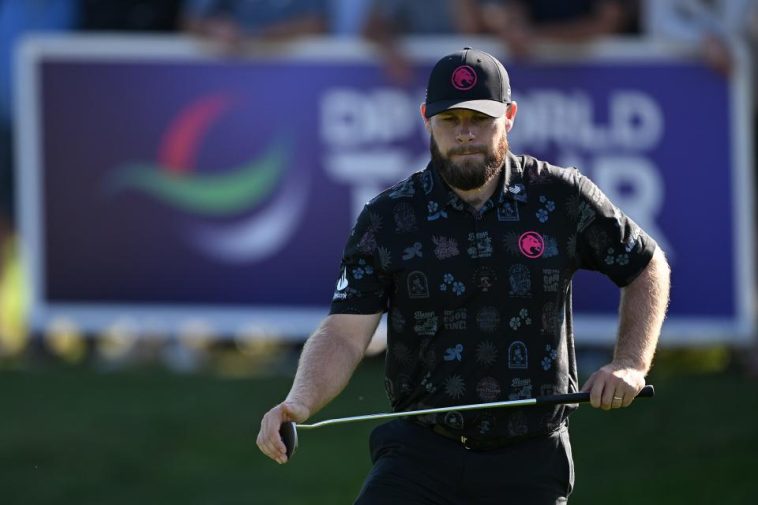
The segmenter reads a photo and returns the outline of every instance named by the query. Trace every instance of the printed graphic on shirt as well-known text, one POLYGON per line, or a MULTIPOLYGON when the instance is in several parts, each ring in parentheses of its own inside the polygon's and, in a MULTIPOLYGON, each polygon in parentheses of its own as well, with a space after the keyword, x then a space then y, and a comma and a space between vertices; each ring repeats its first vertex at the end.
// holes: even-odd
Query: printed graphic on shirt
POLYGON ((546 302, 542 310, 542 329, 545 334, 552 335, 558 331, 559 321, 557 308, 554 302, 546 302))
POLYGON ((557 240, 553 237, 549 235, 545 234, 542 236, 544 243, 544 251, 542 257, 547 258, 555 257, 559 255, 557 240))
POLYGON ((585 236, 587 243, 592 251, 602 260, 606 250, 610 244, 610 239, 606 231, 595 228, 586 232, 585 236))
POLYGON ((532 398, 532 388, 531 379, 527 378, 514 378, 511 383, 510 388, 510 392, 507 398, 512 401, 532 398))
POLYGON ((444 310, 443 317, 443 323, 446 330, 467 330, 467 308, 459 308, 461 309, 444 310))
POLYGON ((520 234, 513 232, 509 232, 504 235, 503 242, 502 242, 504 247, 507 252, 514 256, 521 256, 521 251, 519 245, 519 240, 520 234))
POLYGON ((516 316, 512 316, 509 322, 509 326, 514 330, 518 330, 523 325, 531 325, 532 321, 526 308, 522 308, 516 316))
POLYGON ((351 270, 353 278, 359 280, 367 276, 373 275, 374 271, 372 266, 367 264, 367 263, 364 259, 360 259, 357 266, 351 270))
POLYGON ((391 199, 408 198, 415 196, 415 190, 412 179, 408 179, 395 185, 391 187, 392 191, 388 194, 391 199))
POLYGON ((497 217, 498 221, 505 222, 512 222, 519 221, 519 211, 518 206, 515 202, 507 201, 507 200, 500 203, 497 210, 497 217))
POLYGON ((395 332, 400 333, 404 331, 406 323, 406 320, 399 309, 395 306, 390 313, 389 317, 390 321, 390 325, 395 332))
POLYGON ((447 348, 444 355, 443 359, 446 361, 462 361, 463 358, 462 355, 464 348, 463 344, 457 344, 453 347, 447 348))
POLYGON ((468 235, 469 246, 467 250, 468 255, 473 259, 490 257, 493 251, 491 239, 487 231, 482 231, 480 232, 473 232, 468 235))
POLYGON ((509 269, 510 296, 515 297, 531 297, 531 275, 529 269, 525 265, 519 264, 514 264, 509 269))
POLYGON ((414 314, 415 323, 414 327, 414 331, 417 335, 424 336, 432 336, 437 333, 438 325, 438 319, 434 311, 416 311, 414 314))
POLYGON ((528 369, 528 355, 527 348, 524 342, 520 341, 515 341, 508 347, 508 369, 528 369))
POLYGON ((476 269, 473 276, 473 282, 476 288, 478 288, 481 292, 486 293, 492 288, 494 287, 497 280, 497 276, 495 272, 492 268, 485 266, 481 266, 476 269))
POLYGON ((498 352, 497 348, 493 342, 489 341, 482 341, 477 345, 476 352, 476 361, 481 364, 488 366, 492 365, 496 361, 498 356, 498 352))
POLYGON ((497 400, 501 393, 501 389, 500 385, 494 377, 484 377, 477 383, 476 390, 479 398, 485 402, 491 402, 497 400))
POLYGON ((500 326, 500 318, 497 308, 490 306, 485 306, 478 311, 476 316, 477 324, 481 330, 487 333, 492 333, 500 326))
POLYGON ((421 180, 422 188, 425 194, 428 195, 432 192, 433 188, 433 179, 431 171, 424 171, 421 175, 421 180))
POLYGON ((542 365, 543 370, 547 371, 552 368, 553 364, 558 358, 558 354, 557 350, 553 349, 551 345, 547 344, 545 348, 546 353, 541 362, 541 367, 542 365))
POLYGON ((443 421, 445 425, 455 430, 463 430, 464 426, 464 417, 460 412, 456 411, 452 411, 445 414, 443 421))
POLYGON ((395 358, 399 362, 406 366, 411 366, 415 360, 414 356, 409 349, 408 346, 401 342, 398 342, 392 346, 392 354, 395 358))
POLYGON ((410 246, 405 248, 403 252, 402 259, 406 261, 411 260, 415 258, 423 258, 423 246, 421 242, 415 242, 410 246))
POLYGON ((387 248, 383 247, 378 247, 376 251, 378 255, 381 267, 384 271, 388 271, 391 265, 391 253, 387 248))
POLYGON ((370 229, 367 229, 362 236, 357 245, 357 249, 364 254, 370 254, 374 251, 377 246, 377 243, 374 230, 370 229))
POLYGON ((541 205, 536 214, 537 219, 542 223, 546 223, 549 219, 550 214, 555 211, 556 207, 555 202, 549 199, 546 196, 542 195, 538 198, 541 205))
POLYGON ((491 432, 495 427, 496 423, 496 419, 494 415, 490 413, 485 412, 479 416, 475 424, 476 429, 479 434, 485 435, 491 432))
POLYGON ((452 274, 447 273, 443 275, 443 282, 441 283, 439 288, 441 292, 451 292, 458 296, 462 296, 466 289, 465 286, 462 282, 456 280, 452 274))
POLYGON ((439 219, 443 219, 448 217, 447 213, 437 202, 433 201, 429 201, 427 205, 427 213, 428 211, 427 220, 430 221, 435 221, 439 219))
POLYGON ((437 386, 431 382, 431 372, 427 372, 422 380, 421 385, 427 393, 432 394, 437 391, 437 386))
POLYGON ((459 255, 458 245, 456 240, 454 238, 433 236, 432 240, 435 246, 434 253, 437 258, 441 260, 457 256, 459 255))
POLYGON ((465 383, 463 378, 459 375, 452 375, 446 379, 444 388, 446 394, 452 398, 457 400, 463 397, 465 393, 465 383))
POLYGON ((429 298, 429 287, 426 275, 420 271, 412 271, 407 278, 407 289, 409 298, 414 299, 422 299, 429 298))
POLYGON ((630 260, 629 255, 625 252, 617 253, 615 248, 612 247, 607 249, 605 258, 604 259, 604 263, 609 266, 616 264, 620 266, 624 266, 628 264, 630 260))
POLYGON ((398 374, 396 378, 394 391, 397 395, 401 396, 410 394, 412 387, 412 382, 409 376, 405 374, 398 374))
POLYGON ((394 208, 393 213, 393 217, 396 225, 395 230, 398 233, 407 233, 417 231, 417 220, 412 205, 406 202, 400 202, 394 208))
POLYGON ((522 254, 528 258, 533 259, 539 258, 543 255, 545 246, 544 239, 542 235, 534 231, 528 231, 519 236, 518 243, 519 249, 522 254))
POLYGON ((559 289, 560 273, 560 269, 549 269, 545 268, 547 269, 543 269, 543 288, 545 292, 557 292, 559 289))

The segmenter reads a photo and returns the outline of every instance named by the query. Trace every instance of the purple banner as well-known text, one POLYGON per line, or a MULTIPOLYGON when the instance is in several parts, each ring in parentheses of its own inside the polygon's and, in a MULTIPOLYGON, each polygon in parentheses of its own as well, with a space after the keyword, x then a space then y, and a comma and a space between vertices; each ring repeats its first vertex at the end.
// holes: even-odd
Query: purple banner
MULTIPOLYGON (((69 56, 37 60, 39 117, 38 140, 41 201, 35 202, 42 248, 38 282, 41 304, 236 307, 324 310, 329 303, 345 239, 363 202, 427 162, 427 137, 418 111, 432 59, 417 64, 414 83, 403 87, 390 82, 377 62, 288 59, 247 61, 99 59, 69 56)), ((745 247, 748 231, 735 226, 738 210, 735 179, 740 159, 735 153, 734 86, 724 77, 687 60, 623 61, 506 63, 519 109, 510 148, 565 166, 575 166, 595 180, 608 196, 654 237, 669 255, 673 267, 670 321, 682 325, 675 333, 686 333, 687 321, 712 321, 730 330, 744 324, 739 247, 745 247)), ((579 273, 574 286, 576 314, 605 322, 616 317, 618 288, 597 274, 579 273)), ((591 333, 613 332, 608 325, 591 333)))

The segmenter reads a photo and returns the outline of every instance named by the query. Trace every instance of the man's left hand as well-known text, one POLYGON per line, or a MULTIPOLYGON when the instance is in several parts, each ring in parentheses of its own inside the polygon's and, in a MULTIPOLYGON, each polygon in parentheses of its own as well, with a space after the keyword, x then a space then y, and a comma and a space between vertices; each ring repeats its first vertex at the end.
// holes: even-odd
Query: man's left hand
POLYGON ((581 391, 590 391, 590 402, 593 407, 608 410, 623 407, 628 407, 634 400, 645 384, 645 373, 641 370, 614 361, 602 367, 591 376, 585 384, 581 391))

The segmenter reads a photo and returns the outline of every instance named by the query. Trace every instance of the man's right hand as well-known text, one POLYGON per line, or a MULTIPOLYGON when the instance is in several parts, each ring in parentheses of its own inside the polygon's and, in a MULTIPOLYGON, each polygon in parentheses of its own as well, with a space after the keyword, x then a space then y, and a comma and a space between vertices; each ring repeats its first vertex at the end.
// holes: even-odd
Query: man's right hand
POLYGON ((280 436, 279 431, 282 424, 291 421, 297 423, 304 422, 310 415, 309 409, 300 403, 292 401, 286 401, 281 403, 267 412, 262 419, 261 426, 257 439, 257 444, 260 450, 266 455, 278 463, 283 464, 287 462, 286 451, 286 447, 280 436))

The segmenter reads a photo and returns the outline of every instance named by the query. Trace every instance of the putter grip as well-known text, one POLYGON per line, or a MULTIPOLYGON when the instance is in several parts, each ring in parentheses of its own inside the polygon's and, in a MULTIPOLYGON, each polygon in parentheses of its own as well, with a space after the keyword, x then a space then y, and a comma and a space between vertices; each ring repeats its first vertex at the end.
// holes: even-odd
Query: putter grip
MULTIPOLYGON (((536 404, 541 405, 569 404, 576 403, 585 403, 590 401, 590 392, 576 392, 578 393, 573 393, 554 395, 549 395, 537 398, 536 404)), ((654 385, 647 385, 637 394, 636 398, 652 398, 655 394, 654 385)))
POLYGON ((286 455, 289 461, 297 448, 298 440, 295 423, 291 422, 283 422, 280 427, 280 436, 286 448, 286 455))

